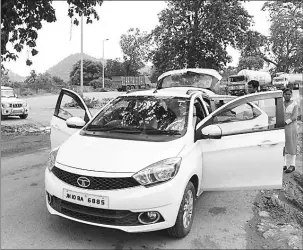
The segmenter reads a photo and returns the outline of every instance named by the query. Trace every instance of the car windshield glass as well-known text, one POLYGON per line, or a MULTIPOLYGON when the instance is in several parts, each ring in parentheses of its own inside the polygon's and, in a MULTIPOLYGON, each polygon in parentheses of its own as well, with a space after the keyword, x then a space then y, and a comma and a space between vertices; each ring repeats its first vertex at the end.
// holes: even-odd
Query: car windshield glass
POLYGON ((245 77, 243 76, 233 76, 235 77, 230 77, 230 82, 235 82, 244 81, 245 79, 245 77))
POLYGON ((187 128, 189 104, 189 98, 179 97, 166 97, 144 96, 122 96, 119 97, 111 103, 96 116, 93 121, 84 129, 88 131, 96 131, 112 133, 124 133, 135 134, 139 133, 148 134, 164 134, 171 135, 184 134, 187 128))
POLYGON ((14 91, 12 90, 1 90, 1 97, 14 97, 14 91))
POLYGON ((213 80, 213 77, 209 75, 200 73, 192 72, 189 71, 185 73, 177 73, 169 75, 163 78, 162 83, 162 88, 177 87, 182 87, 187 86, 192 87, 207 88, 211 88, 213 80))
POLYGON ((281 82, 285 80, 282 78, 276 78, 278 79, 273 79, 274 82, 281 82))

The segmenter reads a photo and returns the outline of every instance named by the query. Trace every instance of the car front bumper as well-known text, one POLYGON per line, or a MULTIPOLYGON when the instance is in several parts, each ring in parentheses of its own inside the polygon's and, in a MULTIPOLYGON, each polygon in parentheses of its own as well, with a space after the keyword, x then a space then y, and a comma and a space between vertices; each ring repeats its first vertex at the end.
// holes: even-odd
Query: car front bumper
POLYGON ((11 116, 16 116, 21 115, 28 114, 29 110, 29 108, 27 107, 11 108, 13 107, 5 108, 2 107, 1 109, 2 111, 2 115, 11 116))
POLYGON ((183 185, 178 185, 176 177, 168 182, 147 188, 142 186, 138 186, 130 188, 115 190, 90 190, 76 187, 63 182, 46 168, 45 176, 46 202, 48 211, 52 214, 83 223, 103 227, 117 229, 128 232, 145 232, 166 229, 174 226, 176 220, 184 190, 183 185), (72 203, 64 199, 63 194, 63 189, 67 189, 73 192, 83 193, 88 195, 105 196, 109 198, 109 206, 105 209, 94 208, 72 203), (161 215, 161 219, 157 222, 153 224, 142 224, 137 218, 140 213, 149 211, 153 211, 157 212, 161 215))

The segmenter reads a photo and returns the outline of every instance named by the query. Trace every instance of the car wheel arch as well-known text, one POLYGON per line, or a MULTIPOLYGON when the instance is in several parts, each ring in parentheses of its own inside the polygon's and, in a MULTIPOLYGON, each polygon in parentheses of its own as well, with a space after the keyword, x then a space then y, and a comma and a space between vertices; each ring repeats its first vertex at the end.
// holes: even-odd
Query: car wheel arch
POLYGON ((199 189, 199 178, 195 173, 190 179, 188 182, 192 182, 193 185, 195 189, 196 198, 197 197, 199 189))

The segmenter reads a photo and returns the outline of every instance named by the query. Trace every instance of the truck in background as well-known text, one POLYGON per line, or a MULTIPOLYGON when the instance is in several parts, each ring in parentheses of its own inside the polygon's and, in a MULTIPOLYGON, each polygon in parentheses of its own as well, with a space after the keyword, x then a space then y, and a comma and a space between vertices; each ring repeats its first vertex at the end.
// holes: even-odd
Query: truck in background
POLYGON ((230 75, 228 78, 228 85, 227 83, 228 92, 232 95, 244 95, 249 93, 253 93, 254 89, 254 85, 255 86, 257 87, 259 91, 264 91, 271 90, 273 86, 272 85, 272 81, 271 76, 269 72, 259 71, 249 70, 245 69, 238 72, 237 75, 230 75))
POLYGON ((149 76, 121 76, 119 83, 120 83, 117 89, 119 91, 128 91, 134 89, 148 89, 151 87, 151 83, 148 77, 149 76))
POLYGON ((282 90, 285 88, 295 89, 299 89, 299 85, 303 83, 303 74, 294 74, 296 73, 291 74, 287 73, 283 73, 273 78, 273 86, 277 89, 282 90))

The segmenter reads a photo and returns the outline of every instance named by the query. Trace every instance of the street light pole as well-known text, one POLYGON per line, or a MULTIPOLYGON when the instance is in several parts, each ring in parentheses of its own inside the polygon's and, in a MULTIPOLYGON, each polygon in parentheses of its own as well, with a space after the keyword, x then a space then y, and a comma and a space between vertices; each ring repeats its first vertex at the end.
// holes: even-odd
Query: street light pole
POLYGON ((80 76, 80 95, 83 96, 83 13, 81 16, 81 69, 80 73, 81 71, 80 76))
POLYGON ((104 88, 104 42, 109 40, 110 39, 105 39, 102 41, 103 53, 103 57, 102 61, 103 71, 102 73, 103 77, 102 76, 103 84, 103 90, 104 88))

